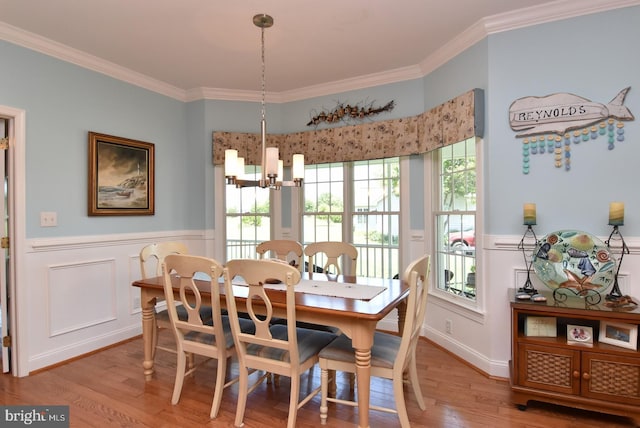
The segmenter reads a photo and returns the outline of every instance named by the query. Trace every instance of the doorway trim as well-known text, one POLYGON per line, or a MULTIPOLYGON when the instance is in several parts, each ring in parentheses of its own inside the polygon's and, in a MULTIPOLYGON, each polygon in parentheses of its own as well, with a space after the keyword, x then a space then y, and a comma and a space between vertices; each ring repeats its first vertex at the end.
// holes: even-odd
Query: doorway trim
POLYGON ((11 328, 12 345, 11 350, 11 375, 23 377, 29 374, 27 361, 28 355, 27 343, 28 319, 28 311, 23 302, 27 302, 27 285, 24 281, 25 275, 25 263, 23 259, 26 253, 26 179, 26 114, 25 110, 0 105, 0 115, 9 119, 9 137, 10 145, 8 154, 9 192, 8 205, 10 246, 9 250, 10 264, 7 288, 12 297, 9 303, 9 321, 11 328), (16 286, 21 283, 21 287, 16 286))

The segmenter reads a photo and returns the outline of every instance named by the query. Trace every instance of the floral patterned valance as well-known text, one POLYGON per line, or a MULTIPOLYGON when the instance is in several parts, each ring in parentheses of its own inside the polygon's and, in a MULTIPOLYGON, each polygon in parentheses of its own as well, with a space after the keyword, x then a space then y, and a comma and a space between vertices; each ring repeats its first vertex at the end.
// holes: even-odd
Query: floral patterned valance
MULTIPOLYGON (((335 162, 377 159, 423 153, 464 140, 473 136, 482 137, 484 129, 484 95, 482 89, 474 89, 417 116, 327 129, 283 134, 267 134, 267 147, 277 147, 286 166, 290 166, 293 153, 303 153, 305 157, 305 164, 317 164, 335 162)), ((237 149, 239 156, 244 156, 246 165, 259 165, 261 158, 260 134, 214 131, 213 136, 213 163, 217 165, 224 164, 224 154, 226 149, 237 149)))

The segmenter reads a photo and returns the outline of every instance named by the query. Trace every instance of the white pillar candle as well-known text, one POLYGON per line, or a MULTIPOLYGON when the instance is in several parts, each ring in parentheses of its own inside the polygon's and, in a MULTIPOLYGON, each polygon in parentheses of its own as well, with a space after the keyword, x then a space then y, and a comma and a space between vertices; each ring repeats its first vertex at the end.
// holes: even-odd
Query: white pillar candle
POLYGON ((615 226, 619 226, 624 224, 624 203, 620 202, 611 202, 609 208, 609 225, 615 226))
POLYGON ((536 225, 536 204, 532 203, 525 203, 523 209, 524 223, 522 224, 527 225, 536 225))

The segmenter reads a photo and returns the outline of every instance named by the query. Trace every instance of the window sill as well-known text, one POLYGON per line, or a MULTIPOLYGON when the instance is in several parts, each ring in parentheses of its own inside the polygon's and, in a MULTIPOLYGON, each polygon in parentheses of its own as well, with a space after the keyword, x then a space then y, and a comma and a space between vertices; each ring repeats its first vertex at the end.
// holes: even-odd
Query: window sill
POLYGON ((478 301, 472 301, 462 296, 445 291, 433 289, 429 291, 431 297, 430 302, 445 309, 467 318, 480 324, 484 324, 486 313, 480 309, 478 301))

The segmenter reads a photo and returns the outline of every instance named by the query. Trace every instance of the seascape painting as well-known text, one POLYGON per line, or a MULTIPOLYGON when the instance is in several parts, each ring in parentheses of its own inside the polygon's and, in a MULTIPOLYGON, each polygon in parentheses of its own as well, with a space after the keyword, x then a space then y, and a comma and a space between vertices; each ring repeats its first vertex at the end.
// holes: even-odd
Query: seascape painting
POLYGON ((89 141, 90 145, 90 198, 89 215, 146 215, 153 214, 153 161, 154 149, 153 144, 94 133, 90 133, 89 141))

